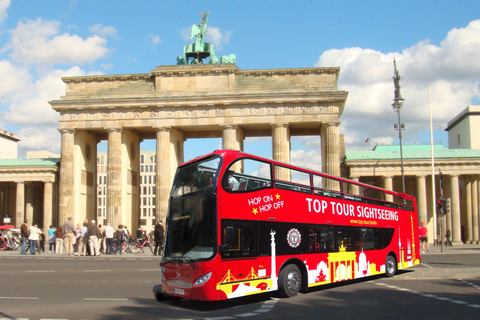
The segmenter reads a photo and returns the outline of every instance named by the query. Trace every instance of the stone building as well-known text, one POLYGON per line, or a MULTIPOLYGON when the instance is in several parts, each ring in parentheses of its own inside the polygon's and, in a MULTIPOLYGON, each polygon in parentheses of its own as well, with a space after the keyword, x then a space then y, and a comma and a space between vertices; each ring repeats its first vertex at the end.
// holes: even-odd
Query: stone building
POLYGON ((60 113, 60 131, 62 136, 61 155, 59 207, 59 222, 65 221, 67 216, 72 215, 75 221, 94 218, 96 211, 96 152, 98 142, 108 140, 107 161, 106 220, 114 225, 120 222, 136 228, 139 222, 140 211, 139 198, 140 142, 144 139, 156 139, 156 219, 164 220, 168 204, 169 192, 175 169, 183 160, 183 144, 186 139, 213 137, 222 138, 224 149, 242 150, 245 137, 272 136, 273 159, 290 163, 290 137, 298 135, 316 135, 322 139, 322 152, 323 170, 329 174, 340 175, 340 137, 338 128, 348 92, 337 89, 339 68, 315 68, 248 70, 241 70, 233 64, 197 64, 193 65, 161 66, 145 74, 68 77, 62 79, 67 84, 66 95, 50 103, 54 109, 60 113))
MULTIPOLYGON (((480 205, 480 146, 479 142, 480 114, 480 106, 470 106, 448 123, 449 142, 453 147, 447 148, 442 145, 434 145, 434 164, 435 193, 432 187, 431 145, 403 145, 403 153, 406 193, 416 196, 419 220, 427 222, 429 234, 429 239, 440 239, 439 233, 441 229, 440 223, 443 223, 443 230, 450 227, 453 243, 479 243, 480 237, 479 209, 480 205), (439 176, 441 170, 443 177, 443 197, 449 200, 448 214, 442 220, 435 216, 436 199, 440 198, 441 194, 439 176)), ((400 148, 396 146, 377 146, 371 151, 347 151, 344 163, 346 170, 347 177, 354 180, 383 187, 387 189, 402 190, 401 173, 400 148)))

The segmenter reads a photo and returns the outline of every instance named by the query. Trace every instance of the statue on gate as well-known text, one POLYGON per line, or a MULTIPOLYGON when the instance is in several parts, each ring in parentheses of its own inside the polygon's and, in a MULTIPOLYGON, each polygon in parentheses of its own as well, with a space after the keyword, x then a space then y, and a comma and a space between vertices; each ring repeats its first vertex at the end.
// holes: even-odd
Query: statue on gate
POLYGON ((235 63, 236 58, 234 54, 230 54, 229 56, 223 56, 219 59, 215 54, 214 50, 214 46, 204 41, 206 36, 207 28, 207 16, 211 11, 211 10, 205 13, 201 12, 200 13, 202 16, 200 25, 193 24, 191 28, 190 38, 195 38, 195 42, 191 43, 184 47, 184 52, 183 57, 178 55, 177 60, 177 65, 193 64, 197 64, 204 63, 203 59, 210 57, 209 63, 235 63))

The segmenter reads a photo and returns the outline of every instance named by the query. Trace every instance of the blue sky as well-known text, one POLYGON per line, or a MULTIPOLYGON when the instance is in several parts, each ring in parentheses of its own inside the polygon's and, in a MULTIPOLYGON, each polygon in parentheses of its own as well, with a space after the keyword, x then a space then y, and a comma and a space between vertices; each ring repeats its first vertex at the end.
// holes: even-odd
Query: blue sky
MULTIPOLYGON (((200 11, 212 10, 208 17, 207 40, 215 45, 217 55, 236 54, 236 65, 242 70, 251 69, 320 67, 340 67, 339 89, 350 92, 339 130, 345 135, 346 150, 369 150, 376 144, 398 144, 398 133, 392 129, 397 117, 391 107, 393 96, 393 58, 397 59, 398 68, 402 77, 402 95, 406 99, 401 115, 407 129, 404 133, 405 140, 418 139, 420 143, 429 143, 428 83, 432 85, 432 105, 434 109, 434 141, 448 144, 447 135, 443 130, 451 119, 469 105, 480 103, 480 1, 152 1, 85 0, 69 1, 0 0, 0 127, 19 134, 19 157, 24 157, 27 150, 48 150, 59 153, 58 114, 52 110, 47 101, 57 99, 66 92, 60 77, 70 75, 147 73, 161 65, 173 65, 186 44, 192 41, 187 36, 190 26, 200 22, 200 11)), ((300 165, 319 168, 320 144, 318 137, 294 138, 292 145, 292 161, 300 165), (305 163, 305 159, 314 159, 315 165, 305 163)), ((186 159, 218 148, 218 139, 205 141, 187 141, 185 147, 186 159)), ((271 158, 271 140, 249 138, 246 142, 246 151, 271 158)))

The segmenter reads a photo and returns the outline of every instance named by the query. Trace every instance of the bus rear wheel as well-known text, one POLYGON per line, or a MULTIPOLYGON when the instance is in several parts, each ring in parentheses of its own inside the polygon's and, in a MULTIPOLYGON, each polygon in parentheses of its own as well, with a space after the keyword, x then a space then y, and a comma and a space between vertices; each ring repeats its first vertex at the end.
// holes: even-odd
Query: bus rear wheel
POLYGON ((385 269, 387 277, 393 277, 397 272, 397 266, 395 258, 391 255, 386 256, 385 269))
POLYGON ((279 294, 283 297, 293 297, 297 295, 300 290, 302 282, 302 276, 300 271, 298 267, 294 264, 288 265, 280 271, 278 281, 279 294))

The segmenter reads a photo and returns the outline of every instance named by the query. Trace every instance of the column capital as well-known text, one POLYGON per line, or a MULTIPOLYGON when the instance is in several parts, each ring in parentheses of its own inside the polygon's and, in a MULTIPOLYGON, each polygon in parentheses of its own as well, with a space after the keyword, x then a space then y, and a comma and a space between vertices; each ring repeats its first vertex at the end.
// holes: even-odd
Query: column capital
POLYGON ((238 124, 223 124, 219 126, 222 128, 225 129, 237 129, 239 127, 238 124))
POLYGON ((121 127, 105 127, 104 129, 109 133, 118 133, 122 132, 123 128, 121 127))
POLYGON ((415 178, 418 179, 425 179, 426 177, 426 175, 416 175, 415 178))
POLYGON ((153 129, 158 132, 164 131, 169 132, 171 131, 171 126, 153 126, 153 129))
POLYGON ((270 124, 272 128, 278 128, 280 127, 287 128, 289 127, 289 123, 272 123, 270 124))
POLYGON ((331 122, 326 122, 321 124, 321 126, 329 127, 332 126, 338 127, 340 125, 340 121, 329 121, 331 122))
POLYGON ((70 133, 74 133, 75 131, 75 129, 73 128, 60 128, 56 129, 61 133, 64 134, 70 133))

